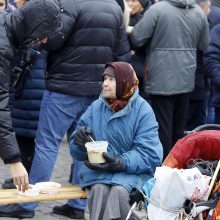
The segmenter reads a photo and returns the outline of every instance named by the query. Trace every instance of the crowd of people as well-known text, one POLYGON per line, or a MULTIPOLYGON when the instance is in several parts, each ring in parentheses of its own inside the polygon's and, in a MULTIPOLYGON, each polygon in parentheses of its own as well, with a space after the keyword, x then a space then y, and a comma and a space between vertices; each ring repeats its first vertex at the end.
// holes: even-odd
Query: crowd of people
MULTIPOLYGON (((13 188, 17 185, 19 190, 26 191, 28 185, 50 180, 63 137, 66 133, 73 161, 70 177, 70 183, 81 185, 87 192, 87 200, 71 199, 65 205, 53 207, 53 213, 76 219, 82 219, 86 208, 91 220, 125 219, 130 209, 129 194, 133 188, 141 189, 144 183, 153 176, 156 167, 160 166, 178 139, 183 138, 185 130, 192 130, 200 125, 211 122, 220 123, 220 97, 218 93, 220 80, 218 74, 220 66, 220 3, 216 0, 163 0, 159 1, 147 0, 77 0, 16 0, 12 2, 0 0, 0 71, 1 75, 0 86, 0 156, 4 163, 10 165, 12 178, 4 180, 3 188, 13 188), (108 141, 108 151, 103 156, 106 162, 102 164, 89 163, 85 143, 91 141, 90 137, 98 141, 108 141)), ((38 203, 23 203, 0 206, 0 217, 32 218, 38 203)))

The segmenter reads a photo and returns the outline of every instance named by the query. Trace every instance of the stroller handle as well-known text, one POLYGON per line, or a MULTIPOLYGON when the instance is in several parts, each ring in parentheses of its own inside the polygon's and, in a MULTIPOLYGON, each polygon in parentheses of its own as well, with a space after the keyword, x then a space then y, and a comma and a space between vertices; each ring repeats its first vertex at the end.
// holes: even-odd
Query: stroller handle
POLYGON ((185 136, 189 134, 194 133, 205 130, 220 130, 220 124, 206 124, 199 126, 194 129, 191 131, 185 131, 184 134, 185 136))

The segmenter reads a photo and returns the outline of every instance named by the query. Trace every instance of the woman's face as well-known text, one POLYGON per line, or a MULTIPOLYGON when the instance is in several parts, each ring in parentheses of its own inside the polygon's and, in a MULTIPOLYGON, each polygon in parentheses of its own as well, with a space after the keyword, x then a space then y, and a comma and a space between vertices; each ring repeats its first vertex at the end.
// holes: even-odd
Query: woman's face
POLYGON ((129 8, 130 8, 132 16, 133 15, 140 13, 143 9, 142 5, 140 4, 139 0, 126 0, 127 3, 129 8))
POLYGON ((103 96, 105 98, 116 98, 116 83, 115 78, 107 75, 106 76, 105 74, 104 79, 102 86, 102 90, 103 96))
POLYGON ((6 1, 4 0, 0 0, 0 12, 3 12, 6 8, 6 1))
POLYGON ((28 0, 14 0, 14 1, 16 8, 19 8, 24 5, 27 1, 28 0))

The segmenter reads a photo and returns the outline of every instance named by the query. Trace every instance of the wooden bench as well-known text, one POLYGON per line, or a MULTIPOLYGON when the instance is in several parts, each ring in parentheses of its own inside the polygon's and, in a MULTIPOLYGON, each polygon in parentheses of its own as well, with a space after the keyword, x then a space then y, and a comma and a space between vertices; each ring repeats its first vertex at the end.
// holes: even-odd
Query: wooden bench
POLYGON ((17 189, 4 189, 0 190, 0 204, 8 204, 26 202, 36 202, 45 201, 56 200, 75 199, 86 199, 86 193, 85 191, 81 189, 79 185, 75 185, 67 184, 66 185, 62 185, 59 192, 56 194, 40 194, 37 196, 32 197, 28 196, 19 195, 17 189))

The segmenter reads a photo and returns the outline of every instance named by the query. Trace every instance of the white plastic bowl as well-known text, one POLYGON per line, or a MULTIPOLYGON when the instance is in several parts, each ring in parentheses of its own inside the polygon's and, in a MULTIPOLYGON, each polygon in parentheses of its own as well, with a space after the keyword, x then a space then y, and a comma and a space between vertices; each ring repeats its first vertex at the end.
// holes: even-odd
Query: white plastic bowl
POLYGON ((58 193, 61 186, 61 184, 54 182, 38 182, 40 183, 36 183, 35 185, 40 191, 40 193, 47 194, 54 194, 58 193))
POLYGON ((29 186, 30 188, 24 192, 18 191, 19 196, 20 195, 33 197, 34 196, 35 196, 39 195, 40 191, 40 189, 34 185, 29 184, 29 186))
POLYGON ((105 160, 102 155, 104 151, 105 152, 107 153, 107 149, 108 143, 107 141, 95 141, 95 143, 93 142, 87 142, 85 145, 85 146, 87 149, 88 158, 90 163, 104 163, 105 161, 105 160))

